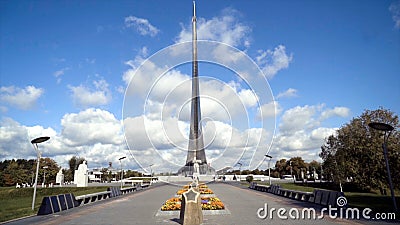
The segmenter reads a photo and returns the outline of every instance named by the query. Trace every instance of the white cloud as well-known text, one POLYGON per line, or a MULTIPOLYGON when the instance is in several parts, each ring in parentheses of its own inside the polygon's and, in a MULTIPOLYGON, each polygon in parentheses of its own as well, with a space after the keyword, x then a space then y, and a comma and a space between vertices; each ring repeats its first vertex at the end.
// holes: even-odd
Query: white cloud
POLYGON ((238 96, 240 99, 242 103, 245 107, 252 107, 256 105, 258 101, 258 99, 255 93, 249 89, 242 89, 238 94, 238 96))
POLYGON ((0 122, 0 160, 3 160, 7 158, 19 158, 36 157, 36 153, 33 147, 30 142, 33 139, 42 136, 47 136, 52 137, 49 141, 44 143, 40 145, 40 150, 44 152, 47 156, 49 152, 56 152, 54 151, 49 151, 49 143, 53 144, 57 144, 56 131, 51 128, 46 128, 37 125, 30 127, 22 125, 10 118, 3 118, 0 122))
POLYGON ((93 81, 93 84, 94 88, 92 88, 85 86, 81 85, 77 86, 68 86, 72 93, 71 94, 73 101, 75 105, 81 108, 85 108, 89 107, 105 105, 109 103, 112 99, 111 91, 109 90, 108 86, 109 86, 107 82, 103 79, 101 79, 97 81, 93 81))
MULTIPOLYGON (((131 67, 131 69, 130 69, 125 72, 124 73, 122 79, 125 83, 127 85, 129 84, 133 76, 138 68, 145 60, 145 59, 148 55, 148 50, 146 46, 142 47, 136 56, 134 60, 130 60, 124 63, 127 65, 131 67)), ((146 66, 147 64, 143 65, 146 66)))
MULTIPOLYGON (((183 166, 187 155, 188 135, 189 123, 185 121, 179 121, 175 118, 170 118, 163 120, 153 120, 143 116, 124 119, 124 123, 126 139, 130 148, 142 164, 150 163, 152 160, 156 161, 163 160, 170 164, 183 166), (149 158, 151 155, 153 159, 149 158)), ((206 153, 208 161, 214 166, 219 169, 228 165, 233 165, 241 156, 246 149, 257 149, 258 146, 266 142, 270 134, 261 128, 251 128, 243 130, 236 129, 229 124, 218 121, 207 121, 203 123, 204 143, 206 147, 206 153)), ((249 162, 252 158, 243 158, 243 161, 249 162)), ((259 150, 264 154, 263 150, 266 150, 263 145, 259 150)), ((258 160, 258 157, 253 163, 258 160)), ((249 153, 255 152, 253 150, 249 153)))
POLYGON ((1 87, 0 88, 0 99, 4 102, 10 105, 23 110, 27 110, 31 109, 36 105, 37 101, 42 95, 45 91, 41 88, 37 88, 33 86, 26 86, 25 88, 21 88, 13 86, 3 87, 5 86, 1 87))
POLYGON ((298 130, 294 132, 289 134, 283 133, 279 133, 275 139, 274 143, 272 147, 272 153, 277 159, 284 158, 290 158, 298 156, 302 157, 305 161, 317 160, 320 149, 324 142, 326 137, 335 133, 337 128, 318 127, 314 129, 308 129, 298 130))
POLYGON ((281 118, 281 123, 279 126, 279 132, 287 134, 291 134, 301 130, 305 130, 314 128, 320 125, 320 121, 315 118, 317 112, 324 106, 322 105, 310 106, 306 105, 302 107, 301 106, 297 106, 286 111, 284 113, 281 118))
POLYGON ((283 92, 279 93, 276 98, 278 99, 283 98, 287 98, 296 97, 297 95, 297 90, 292 88, 287 89, 285 92, 283 92))
MULTIPOLYGON (((107 111, 98 109, 88 109, 75 114, 65 114, 61 121, 62 131, 57 133, 52 127, 46 128, 38 125, 34 126, 26 126, 22 125, 10 118, 3 118, 0 122, 0 160, 20 158, 36 158, 36 153, 30 142, 34 138, 42 136, 49 136, 50 140, 40 144, 39 149, 42 153, 42 157, 50 157, 56 160, 57 163, 65 168, 68 167, 68 160, 73 156, 80 156, 86 158, 90 167, 106 167, 110 161, 117 163, 117 158, 123 155, 129 156, 129 153, 125 150, 124 137, 121 122, 116 119, 114 115, 107 111)), ((131 162, 129 166, 135 166, 135 162, 131 162)), ((128 157, 129 161, 133 159, 128 157)))
MULTIPOLYGON (((133 60, 126 63, 132 68, 124 74, 124 82, 129 81, 124 103, 124 128, 127 140, 132 151, 140 158, 140 162, 144 165, 151 162, 150 156, 155 157, 155 162, 159 159, 182 165, 185 161, 188 142, 187 138, 189 126, 191 89, 191 76, 183 73, 174 68, 169 67, 169 58, 174 52, 168 51, 167 54, 160 52, 145 61, 137 71, 139 62, 144 62, 141 53, 133 60), (156 60, 158 55, 160 61, 156 60)), ((254 168, 257 161, 263 158, 258 156, 265 154, 269 146, 273 131, 265 128, 269 125, 274 128, 274 119, 266 118, 270 122, 266 125, 258 120, 254 120, 260 98, 250 88, 241 86, 247 84, 232 80, 224 81, 203 75, 199 78, 205 145, 210 144, 207 149, 206 154, 213 166, 233 165, 242 156, 241 160, 254 168), (250 127, 254 125, 258 128, 250 127), (258 145, 263 145, 259 149, 258 145)), ((272 115, 275 115, 275 103, 272 108, 272 115)), ((268 115, 270 108, 263 115, 268 115)), ((230 61, 235 62, 236 56, 230 61)), ((264 77, 260 76, 261 80, 265 81, 264 77)), ((258 81, 260 85, 265 84, 258 81)), ((264 94, 260 90, 259 94, 264 94)))
POLYGON ((246 57, 247 57, 243 52, 237 51, 235 50, 237 49, 232 49, 230 46, 226 45, 219 45, 211 51, 215 59, 220 62, 224 63, 225 65, 229 65, 240 62, 242 60, 246 57))
POLYGON ((136 16, 130 16, 125 18, 125 26, 128 27, 135 27, 139 34, 144 35, 142 36, 148 35, 152 37, 156 36, 160 31, 160 30, 151 24, 147 19, 135 17, 136 16))
POLYGON ((122 129, 120 121, 116 119, 114 115, 107 111, 99 109, 90 108, 76 114, 76 113, 65 114, 61 120, 62 130, 61 134, 65 142, 69 146, 88 146, 93 145, 97 143, 106 144, 110 144, 119 145, 123 143, 122 136, 122 129))
POLYGON ((284 113, 281 118, 281 123, 279 127, 280 133, 291 134, 300 131, 306 130, 315 129, 320 126, 323 121, 329 118, 334 117, 347 117, 351 111, 346 107, 342 107, 326 108, 324 104, 320 104, 318 105, 313 105, 297 106, 286 111, 284 113))
MULTIPOLYGON (((311 133, 310 138, 316 140, 323 140, 327 137, 335 133, 337 129, 338 128, 332 128, 320 127, 311 131, 311 133)), ((320 147, 322 144, 322 143, 318 146, 316 147, 320 147)))
MULTIPOLYGON (((239 22, 237 19, 240 16, 238 12, 232 9, 228 8, 222 11, 222 15, 219 17, 213 17, 212 19, 208 20, 204 18, 197 18, 197 28, 198 40, 209 40, 222 42, 229 45, 237 47, 240 46, 250 47, 250 41, 248 38, 251 28, 250 27, 239 22)), ((190 23, 186 27, 182 25, 182 29, 178 36, 176 42, 192 41, 192 28, 190 23)))
POLYGON ((348 117, 350 113, 350 109, 346 107, 334 107, 336 108, 324 110, 321 114, 321 120, 324 120, 334 116, 344 117, 348 117))
POLYGON ((53 73, 54 77, 56 77, 58 85, 61 81, 61 76, 64 75, 67 70, 69 70, 69 67, 64 67, 66 68, 63 68, 59 70, 58 70, 53 73))
POLYGON ((389 10, 392 14, 392 18, 395 23, 395 28, 400 29, 400 1, 395 2, 391 3, 390 8, 389 6, 389 10))
POLYGON ((273 101, 273 102, 268 103, 260 106, 257 110, 256 120, 257 119, 259 120, 271 117, 275 117, 279 114, 281 113, 282 109, 277 101, 273 101))
POLYGON ((313 105, 297 106, 287 110, 282 114, 278 132, 276 135, 270 154, 276 159, 285 158, 290 158, 298 156, 302 157, 306 161, 318 160, 320 149, 327 137, 335 133, 338 128, 334 127, 327 127, 323 125, 324 120, 333 117, 344 117, 348 116, 349 112, 348 108, 342 107, 326 108, 324 104, 320 104, 318 105, 313 105))
MULTIPOLYGON (((246 110, 256 106, 258 97, 249 89, 242 88, 236 83, 237 88, 232 88, 232 81, 228 84, 212 78, 200 77, 200 90, 202 110, 202 118, 206 117, 221 121, 228 121, 233 118, 242 118, 243 122, 246 121, 248 116, 246 110)), ((148 96, 143 93, 141 95, 146 96, 144 112, 146 116, 151 119, 161 119, 161 114, 164 118, 175 117, 187 121, 190 117, 191 80, 189 76, 181 73, 175 70, 171 70, 158 80, 152 87, 151 91, 148 96)), ((141 87, 136 88, 136 91, 143 88, 143 84, 141 87)), ((143 79, 137 76, 136 79, 143 79)))
MULTIPOLYGON (((159 118, 162 112, 164 117, 175 116, 186 121, 190 113, 190 108, 191 88, 191 76, 174 69, 168 71, 164 68, 157 67, 157 65, 148 60, 142 66, 140 70, 136 70, 137 66, 136 60, 127 63, 133 68, 125 72, 123 79, 129 83, 128 90, 126 98, 131 98, 131 96, 140 96, 145 106, 145 114, 148 118, 153 119, 159 118), (156 79, 148 74, 155 76, 159 74, 156 79), (134 75, 134 80, 130 81, 134 75)), ((240 84, 234 81, 224 82, 211 77, 202 76, 199 78, 200 86, 200 91, 203 117, 209 117, 218 120, 226 121, 233 117, 240 116, 247 119, 246 109, 257 106, 258 96, 250 89, 242 88, 240 84)), ((129 108, 129 104, 125 106, 129 108)))
POLYGON ((270 79, 274 77, 280 70, 288 68, 289 64, 293 59, 293 54, 287 54, 286 51, 286 47, 282 45, 277 46, 274 50, 270 50, 262 51, 264 50, 259 50, 259 54, 256 58, 256 62, 260 67, 267 78, 270 79))

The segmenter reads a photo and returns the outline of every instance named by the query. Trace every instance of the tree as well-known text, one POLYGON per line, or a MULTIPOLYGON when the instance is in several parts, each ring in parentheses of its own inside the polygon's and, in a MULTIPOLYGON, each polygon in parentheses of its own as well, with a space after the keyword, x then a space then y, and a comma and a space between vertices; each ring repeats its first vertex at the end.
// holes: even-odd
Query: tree
POLYGON ((280 160, 276 162, 275 167, 275 171, 276 171, 278 176, 281 177, 286 174, 287 174, 287 163, 286 159, 280 159, 280 160))
POLYGON ((386 109, 381 108, 373 111, 366 110, 361 116, 354 118, 347 124, 341 127, 335 134, 328 137, 325 143, 321 148, 320 156, 323 160, 324 175, 325 174, 337 183, 348 181, 352 181, 358 188, 368 191, 372 189, 378 189, 382 190, 386 188, 388 183, 386 169, 383 155, 382 146, 383 140, 382 136, 383 132, 377 131, 367 125, 372 122, 382 122, 392 125, 395 129, 390 137, 388 141, 388 154, 394 185, 399 187, 400 183, 399 173, 400 169, 400 157, 398 153, 400 149, 400 136, 398 130, 400 126, 398 116, 386 109))
MULTIPOLYGON (((320 163, 315 160, 314 160, 309 163, 308 164, 308 170, 312 176, 314 176, 314 170, 316 174, 321 174, 321 163, 320 163)), ((319 177, 312 177, 314 178, 312 179, 316 179, 319 177)))
POLYGON ((100 181, 105 182, 110 182, 111 180, 110 173, 109 173, 107 168, 102 168, 101 170, 102 174, 101 178, 102 180, 100 181))
MULTIPOLYGON (((42 158, 40 159, 39 170, 38 179, 38 183, 43 183, 44 179, 44 174, 46 175, 45 180, 46 184, 53 183, 57 182, 56 181, 56 176, 60 168, 56 162, 53 159, 49 158, 42 158), (46 167, 48 168, 43 168, 46 167)), ((35 171, 36 171, 36 164, 33 166, 35 171)))
POLYGON ((126 173, 125 174, 124 176, 128 178, 129 177, 142 177, 143 175, 143 174, 137 171, 128 170, 124 172, 126 173))
MULTIPOLYGON (((15 186, 18 182, 19 184, 24 183, 33 184, 36 170, 36 160, 32 159, 28 160, 24 159, 20 159, 14 160, 6 160, 0 163, 1 172, 0 173, 0 186, 15 186)), ((43 181, 44 171, 43 167, 47 165, 46 172, 46 183, 55 183, 55 178, 59 168, 56 162, 49 158, 41 158, 39 166, 38 183, 40 183, 43 181)))
POLYGON ((294 157, 287 161, 286 164, 286 171, 288 171, 288 174, 292 174, 291 173, 297 177, 297 178, 301 177, 301 171, 303 168, 307 168, 307 165, 302 158, 303 157, 294 157))
POLYGON ((72 156, 68 163, 69 167, 69 169, 65 171, 64 177, 65 175, 65 181, 73 181, 74 177, 74 173, 76 169, 77 170, 79 165, 83 163, 84 160, 85 162, 85 158, 81 157, 72 156))

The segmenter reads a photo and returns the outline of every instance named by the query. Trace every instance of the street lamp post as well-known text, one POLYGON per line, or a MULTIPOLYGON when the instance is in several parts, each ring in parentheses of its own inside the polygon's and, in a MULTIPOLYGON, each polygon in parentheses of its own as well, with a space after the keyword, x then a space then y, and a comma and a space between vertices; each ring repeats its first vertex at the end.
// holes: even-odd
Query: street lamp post
POLYGON ((39 166, 41 154, 38 147, 38 143, 41 143, 46 141, 50 139, 50 137, 39 137, 32 140, 31 143, 34 147, 35 150, 37 154, 37 159, 36 174, 34 186, 34 190, 32 202, 32 210, 34 210, 35 200, 36 196, 37 182, 39 170, 39 166))
POLYGON ((150 184, 152 184, 152 176, 153 178, 152 170, 152 166, 155 164, 151 164, 149 165, 150 169, 150 184))
POLYGON ((45 181, 46 176, 45 178, 46 172, 46 168, 47 170, 48 166, 44 166, 43 168, 44 170, 44 174, 43 183, 44 187, 46 187, 45 184, 46 186, 45 181))
POLYGON ((123 177, 122 164, 121 160, 125 159, 127 157, 125 156, 120 158, 119 158, 121 170, 121 178, 120 176, 121 180, 121 190, 123 187, 123 177))
POLYGON ((149 165, 150 169, 150 176, 152 177, 153 176, 152 173, 152 166, 155 164, 151 164, 149 165))
POLYGON ((395 198, 391 175, 390 170, 387 153, 387 142, 391 133, 394 129, 391 125, 383 123, 374 122, 367 124, 372 128, 380 131, 384 131, 384 141, 382 145, 386 166, 387 171, 388 175, 388 180, 391 193, 391 197, 393 202, 393 206, 396 213, 397 211, 397 206, 395 198))
POLYGON ((269 184, 271 187, 271 181, 270 166, 270 162, 272 158, 273 157, 269 155, 265 155, 265 157, 269 158, 268 164, 269 176, 269 184))
POLYGON ((289 162, 290 166, 291 178, 293 178, 293 174, 292 165, 292 161, 289 161, 290 163, 289 162))
POLYGON ((239 183, 241 180, 241 169, 242 163, 238 162, 237 164, 239 165, 239 183))
POLYGON ((321 167, 320 178, 320 183, 322 183, 323 171, 323 167, 321 163, 321 167))
POLYGON ((338 164, 336 159, 336 155, 333 156, 333 157, 335 165, 336 165, 336 169, 338 173, 338 178, 339 182, 340 192, 343 193, 343 187, 341 181, 341 172, 339 170, 338 164))

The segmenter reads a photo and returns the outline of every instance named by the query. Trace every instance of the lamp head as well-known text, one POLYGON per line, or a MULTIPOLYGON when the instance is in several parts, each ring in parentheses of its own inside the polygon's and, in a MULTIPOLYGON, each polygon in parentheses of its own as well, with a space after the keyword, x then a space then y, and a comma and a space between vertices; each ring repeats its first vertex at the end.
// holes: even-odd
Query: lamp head
POLYGON ((394 127, 388 124, 377 122, 371 122, 373 123, 369 123, 368 126, 374 129, 382 131, 391 131, 395 128, 394 127))
POLYGON ((45 137, 40 137, 36 138, 31 141, 32 144, 36 144, 44 142, 50 139, 50 137, 44 136, 45 137))

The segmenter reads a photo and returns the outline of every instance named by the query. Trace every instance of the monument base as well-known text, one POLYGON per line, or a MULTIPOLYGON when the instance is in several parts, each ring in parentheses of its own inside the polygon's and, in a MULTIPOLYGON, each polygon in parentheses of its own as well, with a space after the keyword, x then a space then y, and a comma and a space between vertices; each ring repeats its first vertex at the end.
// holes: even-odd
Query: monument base
MULTIPOLYGON (((194 174, 194 166, 192 165, 186 165, 188 166, 184 166, 178 170, 178 175, 189 177, 192 177, 194 174)), ((199 166, 199 175, 215 175, 215 169, 210 166, 207 164, 202 164, 200 165, 199 166)))
POLYGON ((195 188, 191 187, 190 189, 182 194, 181 208, 180 213, 180 224, 185 225, 198 225, 203 224, 202 202, 201 201, 200 193, 197 188, 198 187, 195 188))

